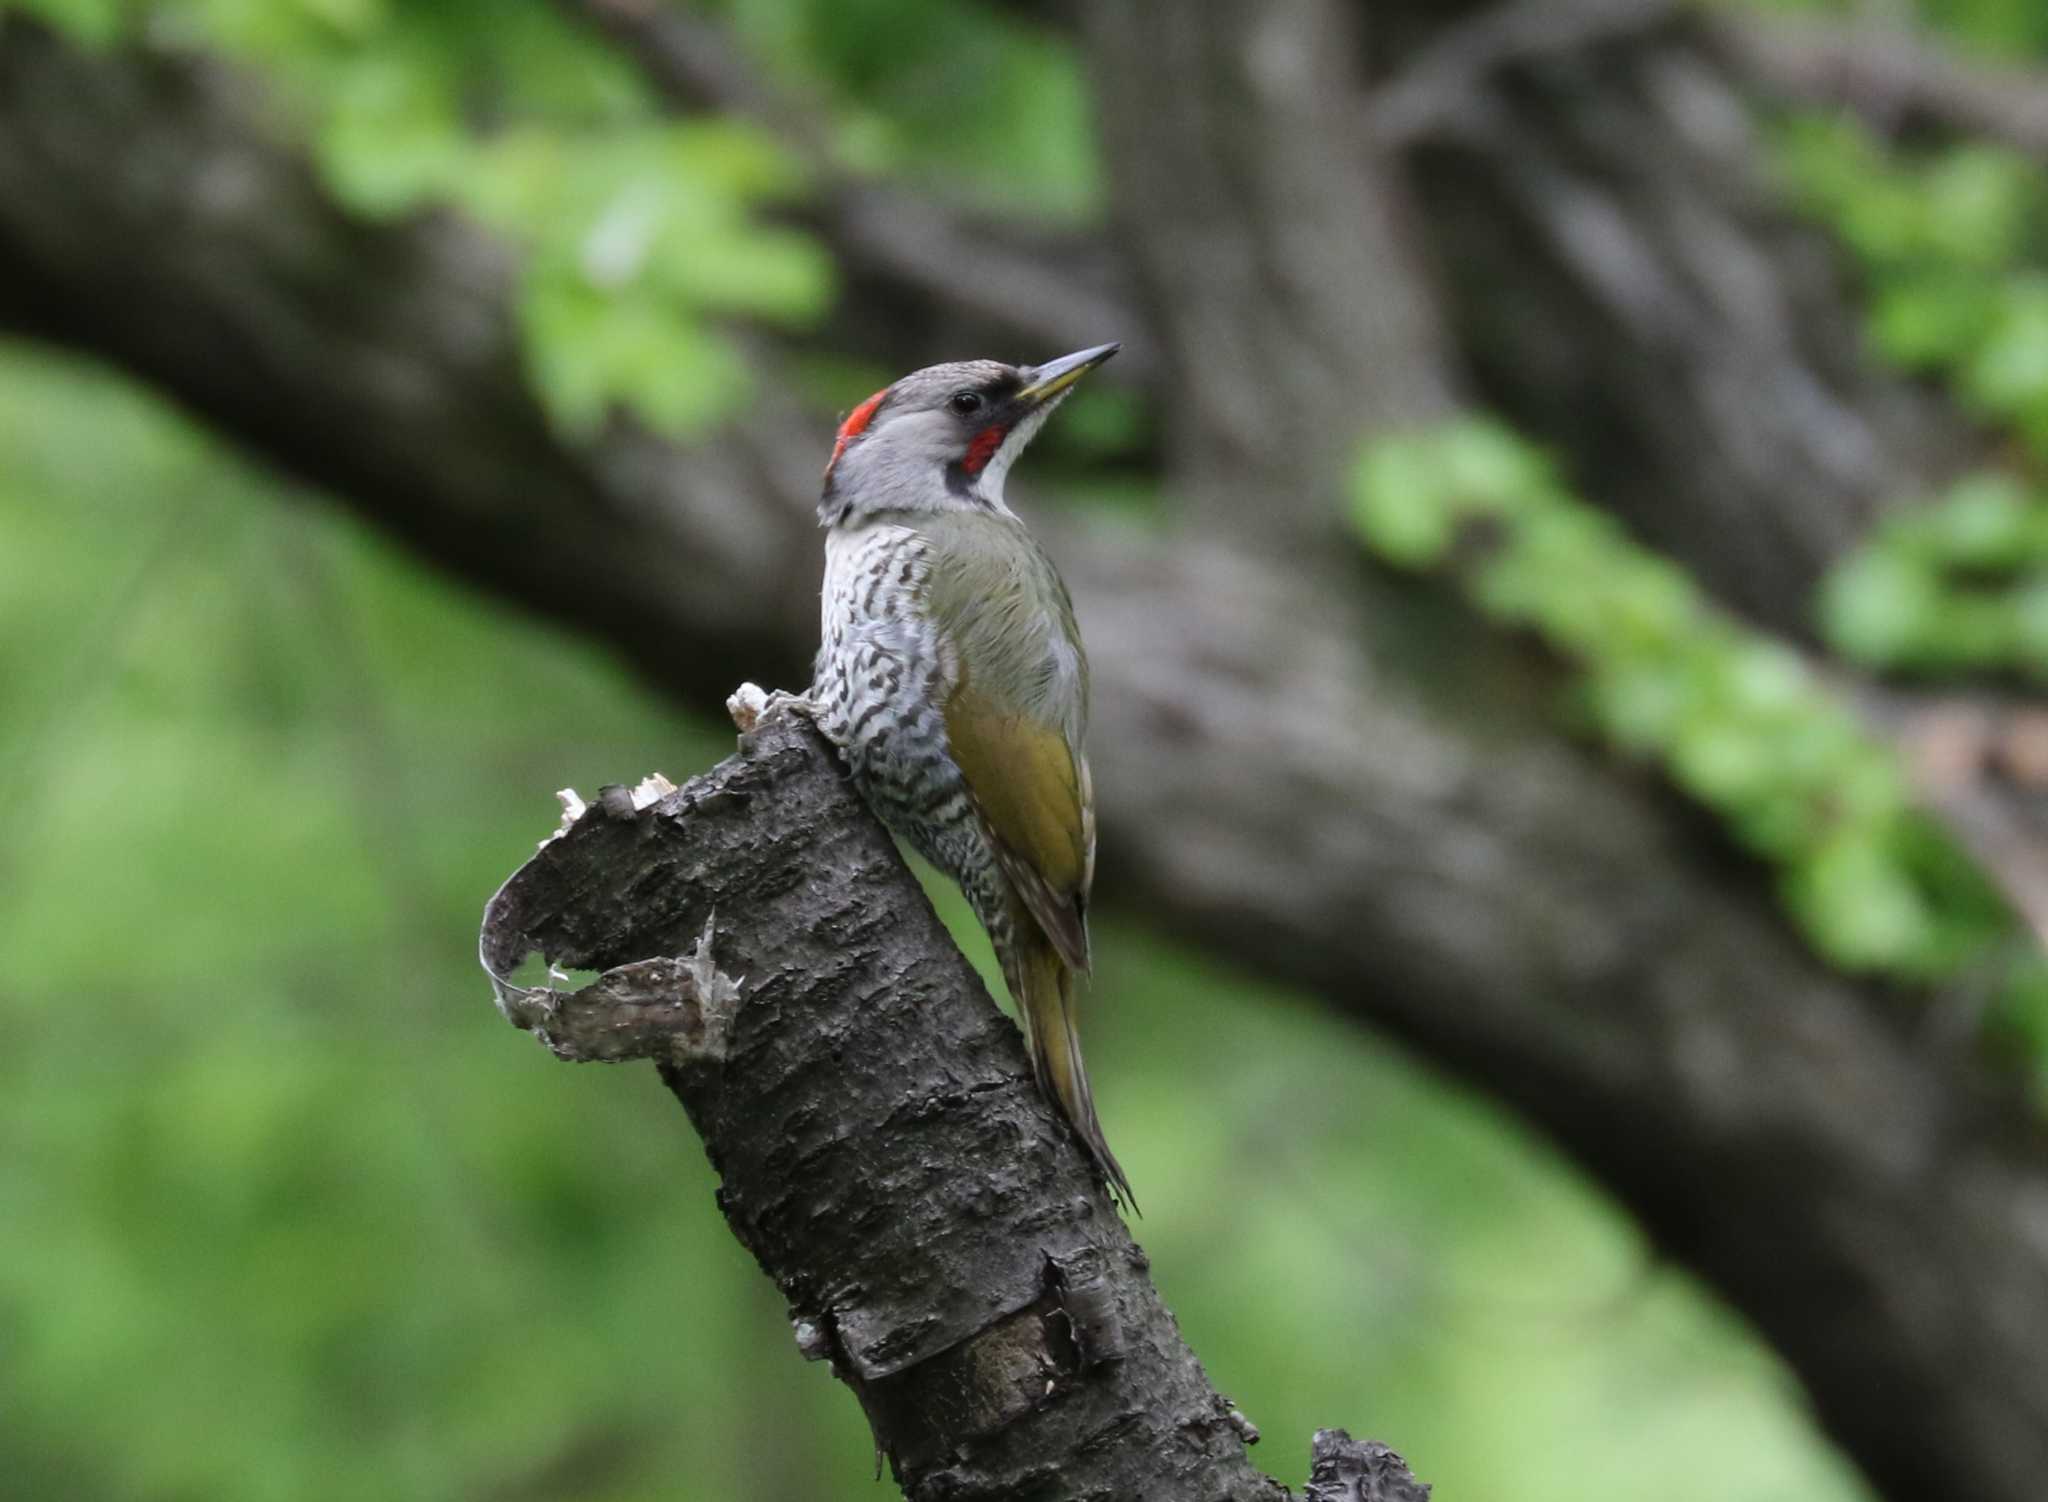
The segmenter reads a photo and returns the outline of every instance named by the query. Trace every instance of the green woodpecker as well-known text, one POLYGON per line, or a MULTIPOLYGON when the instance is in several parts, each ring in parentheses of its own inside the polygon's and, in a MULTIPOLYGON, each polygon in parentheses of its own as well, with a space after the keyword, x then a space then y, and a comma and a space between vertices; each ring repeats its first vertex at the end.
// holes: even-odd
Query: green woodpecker
POLYGON ((822 730, 840 748, 859 790, 886 824, 959 885, 988 933, 1025 1024, 1038 1078, 1126 1202, 1131 1192, 1096 1116, 1078 1038, 1074 984, 1090 964, 1086 916, 1096 848, 1093 795, 1083 744, 1088 710, 1088 670, 1067 590, 1052 563, 1004 501, 1004 481, 1015 460, 1077 380, 1117 352, 1111 343, 1030 368, 983 360, 939 365, 910 374, 859 404, 841 425, 825 474, 819 519, 828 531, 820 649, 809 700, 822 730))

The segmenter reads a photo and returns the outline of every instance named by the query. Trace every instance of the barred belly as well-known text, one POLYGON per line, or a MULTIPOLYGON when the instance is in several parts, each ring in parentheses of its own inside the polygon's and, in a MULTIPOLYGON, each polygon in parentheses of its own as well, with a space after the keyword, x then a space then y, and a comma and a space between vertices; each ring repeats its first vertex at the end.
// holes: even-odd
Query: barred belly
POLYGON ((922 608, 931 562, 926 542, 913 528, 877 523, 828 534, 820 645, 810 697, 819 705, 819 727, 839 747, 859 792, 885 824, 961 887, 1008 969, 1011 929, 1007 887, 963 777, 948 748, 943 708, 958 678, 957 657, 922 608))

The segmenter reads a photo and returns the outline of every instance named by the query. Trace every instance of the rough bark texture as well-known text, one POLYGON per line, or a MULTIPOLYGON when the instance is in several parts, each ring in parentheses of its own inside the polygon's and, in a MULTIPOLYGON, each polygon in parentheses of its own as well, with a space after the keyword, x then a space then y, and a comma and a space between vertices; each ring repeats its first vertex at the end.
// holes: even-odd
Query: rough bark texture
MULTIPOLYGON (((1069 577, 1099 675, 1094 751, 1102 810, 1103 900, 1150 916, 1222 957, 1315 989, 1335 1008, 1392 1031, 1520 1106, 1616 1190, 1669 1252, 1728 1294, 1798 1371, 1828 1427, 1886 1494, 2035 1502, 2048 1459, 2048 1195, 2048 1144, 2037 1120, 1962 1056, 1927 1045, 1893 997, 1827 972, 1786 931, 1758 874, 1658 791, 1553 734, 1540 710, 1545 674, 1436 592, 1369 577, 1306 579, 1225 547, 1065 527, 1043 529, 1069 577)), ((767 399, 720 441, 681 454, 623 428, 583 453, 559 445, 520 384, 499 256, 474 232, 446 220, 373 228, 340 215, 225 81, 205 67, 128 53, 85 59, 16 20, 0 30, 0 318, 106 355, 154 380, 261 454, 332 491, 464 577, 603 637, 679 697, 714 704, 742 676, 798 683, 814 637, 817 542, 806 521, 830 420, 767 399)), ((1632 361, 1566 353, 1564 368, 1647 445, 1668 420, 1616 388, 1654 376, 1632 361)), ((1838 491, 1757 473, 1730 489, 1666 458, 1674 512, 1712 493, 1792 510, 1838 491)), ((1808 559, 1833 544, 1840 518, 1798 525, 1780 544, 1808 559)), ((1710 476, 1739 462, 1695 444, 1683 451, 1710 476)), ((1770 415, 1751 412, 1726 432, 1772 434, 1770 415)), ((1782 402, 1784 388, 1760 382, 1754 402, 1782 402)))
POLYGON ((1311 1476, 1305 1491, 1304 1502, 1426 1502, 1430 1489, 1415 1482, 1399 1456, 1376 1444, 1357 1445, 1343 1430, 1325 1430, 1315 1435, 1311 1476))
MULTIPOLYGON (((569 1058, 653 1057, 704 1140, 729 1224, 788 1300, 798 1349, 826 1361, 859 1398, 907 1496, 918 1500, 1283 1502, 1290 1494, 1248 1463, 1245 1419, 1213 1391, 1146 1276, 1147 1261, 1114 1211, 1083 1151, 1037 1090, 1017 1030, 996 1008, 825 744, 807 728, 788 718, 765 720, 726 762, 642 811, 629 798, 605 797, 510 879, 486 913, 482 950, 508 1016, 569 1058), (553 964, 607 972, 577 993, 515 987, 504 978, 536 949, 553 964)), ((1316 1497, 1426 1499, 1397 1455, 1325 1430, 1315 1437, 1316 1497)))

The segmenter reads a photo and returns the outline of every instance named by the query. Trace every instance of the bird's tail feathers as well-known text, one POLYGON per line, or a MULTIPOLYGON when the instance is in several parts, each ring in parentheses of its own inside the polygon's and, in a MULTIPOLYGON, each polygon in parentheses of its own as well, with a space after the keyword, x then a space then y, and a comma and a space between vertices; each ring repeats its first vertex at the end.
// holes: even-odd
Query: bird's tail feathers
POLYGON ((1139 1209, 1127 1178, 1107 1143, 1094 1106, 1080 1044, 1073 975, 1055 948, 1027 916, 1020 927, 1019 1001, 1026 1018, 1033 1059, 1041 1088, 1058 1104, 1102 1170, 1113 1191, 1134 1213, 1139 1209))

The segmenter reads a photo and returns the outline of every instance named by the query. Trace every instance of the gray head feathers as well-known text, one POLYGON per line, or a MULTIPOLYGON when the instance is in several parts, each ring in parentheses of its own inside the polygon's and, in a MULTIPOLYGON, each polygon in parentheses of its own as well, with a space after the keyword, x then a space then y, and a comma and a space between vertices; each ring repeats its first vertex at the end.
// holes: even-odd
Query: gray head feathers
POLYGON ((1007 513, 1003 490, 1010 467, 1080 376, 1116 351, 1108 345, 1033 367, 1020 367, 987 360, 955 362, 914 371, 860 404, 842 424, 825 475, 819 515, 825 526, 857 525, 876 514, 976 510, 1007 513))

